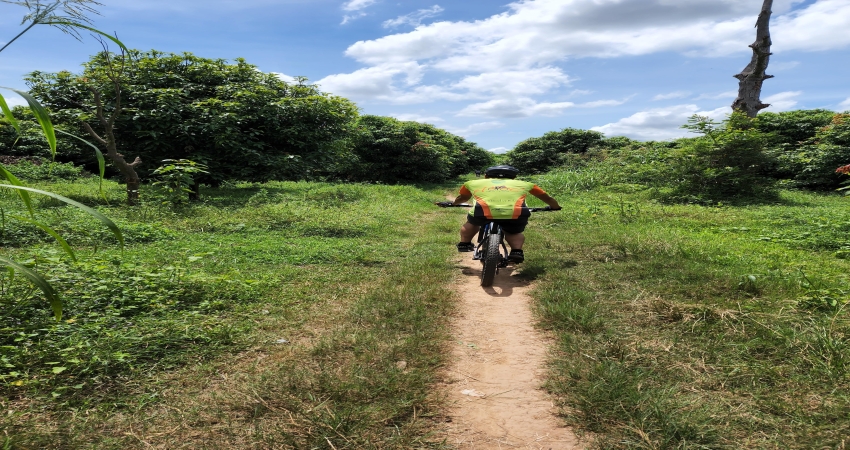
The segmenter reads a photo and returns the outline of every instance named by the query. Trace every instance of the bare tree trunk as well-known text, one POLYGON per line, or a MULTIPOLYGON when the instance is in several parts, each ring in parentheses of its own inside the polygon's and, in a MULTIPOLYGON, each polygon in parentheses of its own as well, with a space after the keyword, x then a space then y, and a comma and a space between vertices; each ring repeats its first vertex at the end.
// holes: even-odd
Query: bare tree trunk
POLYGON ((769 31, 769 22, 773 0, 764 0, 763 6, 756 23, 757 35, 755 42, 749 46, 754 51, 751 61, 742 72, 734 76, 739 80, 739 87, 738 96, 732 104, 733 110, 744 112, 748 117, 755 118, 759 110, 766 108, 771 105, 760 102, 760 95, 763 81, 774 77, 765 73, 769 61, 771 41, 769 31))

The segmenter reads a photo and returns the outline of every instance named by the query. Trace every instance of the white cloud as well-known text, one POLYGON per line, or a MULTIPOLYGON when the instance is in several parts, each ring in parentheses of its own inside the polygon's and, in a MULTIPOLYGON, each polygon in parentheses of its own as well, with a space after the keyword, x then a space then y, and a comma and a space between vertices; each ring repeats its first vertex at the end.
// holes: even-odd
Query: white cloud
POLYGON ((469 137, 491 129, 501 128, 505 126, 504 123, 496 121, 489 121, 487 122, 474 123, 463 128, 457 128, 447 127, 446 129, 450 132, 460 136, 468 138, 469 137))
POLYGON ((800 91, 786 91, 769 96, 762 99, 764 103, 770 104, 770 107, 766 108, 765 111, 776 112, 786 111, 790 110, 798 103, 796 99, 798 97, 803 93, 800 91))
POLYGON ((287 83, 292 84, 296 84, 297 80, 292 76, 287 75, 282 73, 275 72, 271 72, 272 75, 274 75, 281 80, 287 83))
POLYGON ((663 108, 657 108, 639 112, 613 123, 591 128, 593 130, 601 132, 608 136, 625 136, 636 139, 645 140, 666 140, 689 136, 689 131, 679 128, 687 122, 688 118, 695 114, 706 116, 716 120, 721 120, 731 112, 731 107, 723 107, 708 111, 701 111, 699 107, 693 104, 684 104, 663 108))
POLYGON ((459 116, 481 116, 505 118, 517 118, 541 115, 544 116, 553 116, 561 114, 564 110, 574 107, 576 103, 570 102, 561 102, 555 103, 545 102, 539 103, 530 98, 519 98, 515 99, 498 99, 480 103, 471 104, 456 114, 459 116))
POLYGON ((342 5, 342 9, 346 11, 358 11, 366 8, 377 2, 377 0, 351 0, 342 5))
POLYGON ((427 9, 421 9, 415 12, 406 15, 400 16, 395 19, 388 20, 383 23, 383 28, 394 28, 406 24, 415 27, 420 26, 423 20, 437 16, 445 10, 437 4, 432 7, 427 9))
MULTIPOLYGON (((754 11, 758 11, 762 0, 534 0, 511 3, 507 12, 474 22, 441 22, 419 27, 413 31, 355 43, 345 53, 361 62, 372 65, 405 60, 432 60, 433 66, 446 71, 495 71, 509 67, 525 68, 549 64, 571 57, 611 57, 673 51, 702 56, 715 56, 749 52, 747 46, 753 39, 754 11)), ((799 11, 784 16, 793 0, 774 2, 774 18, 788 30, 783 33, 787 47, 804 49, 837 48, 850 44, 850 6, 846 0, 822 0, 799 11), (838 38, 815 41, 804 36, 815 26, 814 19, 821 19, 824 14, 830 14, 816 34, 838 38)))
POLYGON ((836 49, 850 45, 850 34, 846 31, 850 29, 850 3, 846 0, 819 0, 803 9, 783 16, 776 17, 771 27, 774 53, 789 50, 797 50, 812 51, 836 49))
POLYGON ((676 91, 671 93, 663 94, 659 94, 653 97, 653 101, 684 98, 689 96, 691 93, 688 91, 676 91))
POLYGON ((399 94, 395 86, 398 79, 403 85, 412 86, 420 81, 422 74, 421 67, 414 62, 395 64, 389 64, 361 69, 349 74, 339 74, 327 76, 316 83, 321 86, 323 91, 356 99, 364 98, 369 99, 375 98, 388 100, 399 94))
POLYGON ((511 149, 509 149, 505 147, 496 147, 488 150, 489 151, 493 153, 499 154, 503 154, 510 150, 511 149))
POLYGON ((850 109, 850 97, 849 97, 846 99, 838 105, 841 108, 850 109))
POLYGON ((342 5, 343 10, 350 12, 350 14, 345 14, 341 23, 343 25, 362 17, 368 15, 362 10, 377 2, 377 0, 351 0, 342 5))
POLYGON ((736 91, 726 91, 721 93, 713 94, 702 94, 695 98, 695 100, 711 99, 712 100, 731 99, 735 99, 739 93, 735 90, 736 91))

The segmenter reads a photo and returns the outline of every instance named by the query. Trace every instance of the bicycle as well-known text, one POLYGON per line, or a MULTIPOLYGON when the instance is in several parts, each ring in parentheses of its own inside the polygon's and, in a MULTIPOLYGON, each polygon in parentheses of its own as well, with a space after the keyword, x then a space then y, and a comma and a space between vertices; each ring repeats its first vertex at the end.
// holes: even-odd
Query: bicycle
MULTIPOLYGON (((499 224, 493 222, 489 222, 479 229, 477 240, 478 245, 473 253, 473 260, 479 260, 482 262, 481 283, 482 287, 491 287, 499 269, 507 267, 510 262, 508 258, 509 253, 506 246, 504 238, 504 232, 499 224)), ((469 204, 463 204, 455 205, 446 203, 436 203, 442 207, 469 207, 469 204)), ((554 211, 547 207, 540 208, 526 208, 531 212, 554 211)))

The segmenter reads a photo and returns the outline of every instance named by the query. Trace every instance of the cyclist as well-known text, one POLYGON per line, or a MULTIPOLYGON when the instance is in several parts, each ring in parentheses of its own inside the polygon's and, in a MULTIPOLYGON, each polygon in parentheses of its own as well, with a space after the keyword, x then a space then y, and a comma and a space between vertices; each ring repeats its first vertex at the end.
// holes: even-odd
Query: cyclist
POLYGON ((482 226, 491 221, 500 224, 505 233, 505 239, 511 249, 508 259, 516 264, 524 261, 523 246, 525 238, 523 232, 527 224, 530 213, 525 203, 526 194, 531 194, 543 201, 552 210, 561 210, 559 203, 535 184, 515 179, 520 170, 508 165, 500 165, 486 168, 485 178, 467 181, 460 189, 460 193, 453 202, 440 202, 444 206, 461 204, 474 197, 475 203, 460 231, 460 241, 457 246, 459 252, 473 252, 475 248, 471 241, 482 226))

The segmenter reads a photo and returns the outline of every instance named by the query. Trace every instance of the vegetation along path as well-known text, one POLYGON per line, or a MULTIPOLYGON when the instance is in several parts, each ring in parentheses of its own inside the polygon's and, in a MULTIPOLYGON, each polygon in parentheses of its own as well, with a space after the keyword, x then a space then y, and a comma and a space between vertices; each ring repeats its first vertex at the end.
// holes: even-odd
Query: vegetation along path
POLYGON ((449 442, 460 449, 503 449, 507 448, 550 449, 578 448, 576 436, 554 416, 555 405, 542 389, 547 342, 532 325, 533 319, 528 295, 529 283, 519 276, 513 276, 513 268, 502 269, 492 287, 484 288, 480 286, 480 262, 472 260, 471 253, 458 260, 465 276, 456 286, 460 294, 459 314, 453 326, 453 343, 446 390, 450 401, 449 442))

